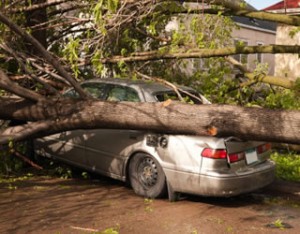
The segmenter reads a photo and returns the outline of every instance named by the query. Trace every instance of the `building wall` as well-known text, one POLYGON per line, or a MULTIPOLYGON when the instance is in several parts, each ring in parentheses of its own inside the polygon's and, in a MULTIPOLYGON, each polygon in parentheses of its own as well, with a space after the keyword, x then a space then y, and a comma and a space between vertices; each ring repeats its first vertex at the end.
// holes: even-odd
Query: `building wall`
MULTIPOLYGON (((232 34, 233 38, 247 42, 248 46, 253 46, 261 44, 265 45, 274 44, 275 44, 276 38, 276 32, 274 32, 266 30, 258 30, 254 28, 241 25, 240 24, 240 29, 238 29, 234 30, 232 34)), ((267 63, 268 65, 269 71, 268 75, 274 75, 275 67, 275 56, 272 54, 262 54, 262 63, 267 63)), ((257 55, 255 54, 254 54, 246 56, 248 57, 248 61, 247 65, 248 69, 252 70, 253 71, 255 69, 257 60, 257 55)))
MULTIPOLYGON (((275 75, 278 76, 282 77, 286 77, 291 80, 296 80, 299 76, 300 78, 300 62, 299 55, 297 54, 277 54, 275 57, 276 64, 275 75)), ((276 44, 283 45, 299 45, 300 43, 300 38, 299 33, 294 36, 296 37, 292 38, 289 36, 290 30, 291 30, 295 27, 283 25, 278 25, 277 28, 277 33, 276 44)))

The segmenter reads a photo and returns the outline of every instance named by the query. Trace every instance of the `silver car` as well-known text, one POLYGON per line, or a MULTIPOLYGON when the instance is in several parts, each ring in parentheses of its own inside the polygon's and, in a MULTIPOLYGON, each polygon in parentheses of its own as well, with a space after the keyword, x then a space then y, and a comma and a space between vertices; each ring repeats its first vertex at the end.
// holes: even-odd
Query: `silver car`
MULTIPOLYGON (((161 197, 168 194, 170 200, 177 200, 180 193, 186 193, 207 196, 232 196, 253 191, 269 184, 273 181, 275 166, 269 159, 271 148, 270 144, 261 142, 245 142, 233 137, 227 138, 187 135, 159 134, 146 131, 105 129, 96 129, 88 130, 81 129, 65 132, 38 139, 35 143, 35 150, 38 155, 56 158, 79 167, 130 183, 136 194, 146 197, 153 198, 161 197)), ((111 101, 156 102, 177 98, 176 94, 172 89, 157 83, 119 79, 95 79, 82 83, 82 87, 94 97, 103 100, 111 101)), ((210 104, 205 98, 190 88, 181 87, 183 98, 195 104, 210 104)), ((65 96, 77 98, 77 93, 71 89, 66 92, 65 96)))

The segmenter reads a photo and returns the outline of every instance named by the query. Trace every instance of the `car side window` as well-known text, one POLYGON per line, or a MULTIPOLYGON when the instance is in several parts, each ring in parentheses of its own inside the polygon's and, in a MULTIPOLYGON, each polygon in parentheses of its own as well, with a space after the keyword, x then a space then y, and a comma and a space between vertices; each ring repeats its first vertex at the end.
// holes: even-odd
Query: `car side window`
POLYGON ((106 86, 105 84, 97 83, 87 83, 82 85, 82 88, 93 97, 97 99, 101 99, 102 100, 104 99, 106 86))
POLYGON ((108 93, 107 100, 110 101, 125 101, 136 102, 140 102, 140 99, 137 92, 133 89, 129 87, 122 86, 118 86, 114 85, 109 91, 108 93))
MULTIPOLYGON (((179 101, 179 99, 178 95, 174 92, 160 92, 162 93, 157 93, 156 92, 155 97, 159 102, 163 102, 169 99, 179 101)), ((199 98, 199 94, 195 93, 192 93, 190 94, 194 96, 190 96, 184 93, 181 93, 182 99, 183 97, 184 102, 192 104, 202 104, 202 101, 200 96, 199 98)))
MULTIPOLYGON (((103 100, 105 98, 106 86, 105 84, 97 83, 86 83, 81 86, 83 89, 93 97, 99 99, 103 100)), ((65 98, 66 97, 75 98, 79 98, 79 94, 73 89, 71 89, 64 93, 65 98)))
POLYGON ((62 95, 65 97, 73 98, 74 99, 79 98, 79 94, 73 89, 71 89, 67 91, 62 95))

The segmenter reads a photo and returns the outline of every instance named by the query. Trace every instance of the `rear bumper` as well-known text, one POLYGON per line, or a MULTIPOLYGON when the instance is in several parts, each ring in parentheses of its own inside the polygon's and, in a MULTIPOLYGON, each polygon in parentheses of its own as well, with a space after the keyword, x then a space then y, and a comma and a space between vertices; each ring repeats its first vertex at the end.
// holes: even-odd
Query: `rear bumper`
POLYGON ((205 175, 174 171, 175 170, 164 169, 167 179, 169 183, 174 191, 199 195, 205 196, 228 197, 250 192, 254 191, 258 189, 266 186, 273 182, 275 178, 275 166, 273 162, 267 162, 268 166, 263 170, 257 171, 257 172, 245 175, 231 175, 227 177, 214 175, 205 175))

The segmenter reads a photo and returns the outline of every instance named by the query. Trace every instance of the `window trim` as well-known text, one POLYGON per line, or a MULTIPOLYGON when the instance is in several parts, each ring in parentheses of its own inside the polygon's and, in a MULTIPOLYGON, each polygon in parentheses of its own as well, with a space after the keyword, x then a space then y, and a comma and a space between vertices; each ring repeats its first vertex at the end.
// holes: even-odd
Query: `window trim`
MULTIPOLYGON (((263 63, 264 62, 264 58, 263 53, 256 53, 256 59, 258 63, 263 63), (261 60, 260 62, 258 56, 262 57, 261 58, 260 60, 261 60)), ((258 41, 256 42, 257 46, 262 46, 265 44, 261 41, 258 41)))
MULTIPOLYGON (((248 54, 235 54, 234 56, 233 54, 233 59, 234 57, 237 61, 244 65, 248 68, 249 64, 249 58, 248 54), (243 56, 245 57, 246 61, 246 63, 243 63, 243 56), (237 55, 239 59, 236 59, 237 57, 237 55)), ((244 42, 246 45, 244 46, 249 46, 249 40, 242 38, 234 38, 233 40, 233 44, 236 48, 236 43, 242 41, 240 42, 244 42)))

